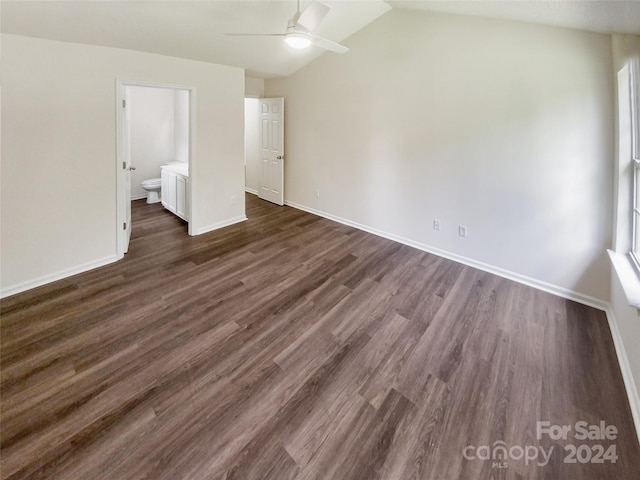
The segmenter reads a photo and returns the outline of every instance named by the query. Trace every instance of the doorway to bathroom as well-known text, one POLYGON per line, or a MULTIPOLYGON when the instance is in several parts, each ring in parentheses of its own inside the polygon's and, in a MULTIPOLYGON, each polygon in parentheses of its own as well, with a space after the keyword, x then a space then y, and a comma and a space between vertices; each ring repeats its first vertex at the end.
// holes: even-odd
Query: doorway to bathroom
MULTIPOLYGON (((181 173, 183 205, 192 206, 190 182, 194 158, 195 132, 194 124, 195 92, 192 87, 152 83, 133 82, 117 80, 117 142, 118 146, 117 159, 117 244, 118 256, 122 257, 128 250, 132 227, 131 210, 131 201, 149 197, 153 201, 158 189, 150 189, 147 180, 161 179, 161 167, 181 173), (147 187, 141 186, 143 181, 147 187)), ((180 216, 187 221, 189 234, 192 234, 188 214, 180 216)))

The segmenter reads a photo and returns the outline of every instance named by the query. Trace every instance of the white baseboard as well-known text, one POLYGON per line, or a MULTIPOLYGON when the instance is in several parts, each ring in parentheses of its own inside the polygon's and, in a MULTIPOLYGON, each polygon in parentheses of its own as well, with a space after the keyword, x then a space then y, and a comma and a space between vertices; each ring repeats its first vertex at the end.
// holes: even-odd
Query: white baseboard
MULTIPOLYGON (((0 298, 4 298, 59 280, 103 266, 115 262, 123 257, 114 255, 80 265, 51 274, 4 288, 0 289, 0 298)), ((246 216, 242 215, 228 220, 207 226, 196 230, 193 234, 197 235, 205 233, 248 220, 246 216)))
POLYGON ((637 435, 640 442, 640 399, 626 351, 622 338, 613 309, 609 306, 605 311, 607 316, 608 323, 611 333, 617 357, 624 383, 632 415, 637 435))
POLYGON ((293 202, 285 201, 286 205, 341 223, 408 246, 452 260, 457 262, 525 285, 605 311, 610 304, 603 300, 584 294, 523 275, 472 259, 403 237, 355 222, 293 202))
POLYGON ((0 298, 4 298, 59 280, 97 268, 104 266, 117 261, 123 257, 114 256, 110 256, 94 261, 83 264, 48 275, 7 287, 0 290, 0 298))
POLYGON ((603 300, 513 272, 449 252, 396 235, 364 225, 293 202, 285 201, 285 204, 297 209, 305 211, 369 233, 413 247, 496 275, 579 303, 599 309, 605 312, 613 339, 614 346, 627 393, 637 435, 640 441, 640 400, 628 359, 616 321, 610 303, 603 300))
POLYGON ((136 200, 143 199, 147 198, 147 194, 146 193, 142 193, 144 194, 131 195, 131 199, 132 201, 136 200))
POLYGON ((196 229, 190 235, 198 235, 206 233, 222 228, 238 223, 248 220, 246 216, 242 214, 242 216, 235 217, 227 220, 196 229))
POLYGON ((255 195, 258 195, 258 191, 254 189, 247 187, 245 187, 245 192, 255 195))

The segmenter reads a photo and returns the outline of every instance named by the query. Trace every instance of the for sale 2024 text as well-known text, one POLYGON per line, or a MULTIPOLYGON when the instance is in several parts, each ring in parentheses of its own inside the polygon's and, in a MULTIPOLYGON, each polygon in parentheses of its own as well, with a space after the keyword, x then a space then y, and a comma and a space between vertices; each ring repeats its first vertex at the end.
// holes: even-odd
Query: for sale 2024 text
POLYGON ((538 421, 536 427, 536 436, 539 441, 545 436, 553 440, 575 440, 589 443, 571 444, 564 445, 565 454, 564 463, 616 463, 618 458, 615 444, 604 446, 598 443, 593 445, 592 441, 612 441, 617 439, 618 429, 613 425, 607 425, 605 421, 601 421, 597 424, 590 424, 585 421, 579 421, 574 424, 554 425, 547 421, 538 421))

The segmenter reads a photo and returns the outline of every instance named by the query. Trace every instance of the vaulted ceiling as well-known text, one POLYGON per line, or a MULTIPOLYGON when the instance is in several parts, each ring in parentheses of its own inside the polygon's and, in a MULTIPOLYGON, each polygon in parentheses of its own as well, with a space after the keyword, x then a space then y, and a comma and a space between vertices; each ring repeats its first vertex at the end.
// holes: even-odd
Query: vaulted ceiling
MULTIPOLYGON (((123 48, 241 67, 247 70, 247 74, 266 78, 290 75, 324 52, 318 48, 302 51, 291 50, 279 37, 230 37, 226 33, 269 33, 284 32, 287 21, 296 12, 296 2, 292 0, 231 1, 11 1, 2 0, 0 14, 2 32, 55 40, 123 48)), ((341 42, 392 8, 445 12, 552 25, 604 33, 640 33, 640 1, 551 1, 543 0, 497 1, 474 0, 470 1, 322 0, 333 8, 316 33, 334 41, 341 42)), ((302 0, 303 9, 310 1, 302 0)))

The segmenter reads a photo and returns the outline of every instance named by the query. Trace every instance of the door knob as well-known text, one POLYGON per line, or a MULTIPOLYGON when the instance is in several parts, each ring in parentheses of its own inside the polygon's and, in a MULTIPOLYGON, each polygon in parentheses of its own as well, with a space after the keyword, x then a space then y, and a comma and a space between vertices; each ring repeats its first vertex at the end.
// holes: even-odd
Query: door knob
POLYGON ((284 157, 282 156, 278 156, 275 158, 279 159, 283 159, 284 157))
POLYGON ((130 165, 129 170, 132 171, 136 170, 136 167, 132 166, 131 167, 130 165))

